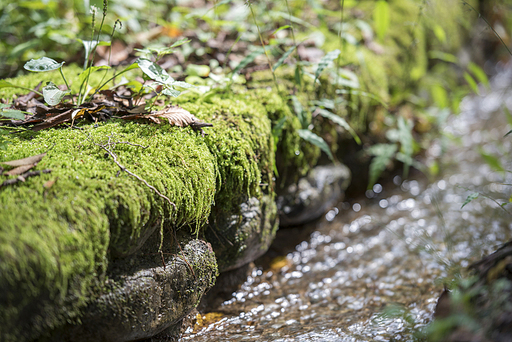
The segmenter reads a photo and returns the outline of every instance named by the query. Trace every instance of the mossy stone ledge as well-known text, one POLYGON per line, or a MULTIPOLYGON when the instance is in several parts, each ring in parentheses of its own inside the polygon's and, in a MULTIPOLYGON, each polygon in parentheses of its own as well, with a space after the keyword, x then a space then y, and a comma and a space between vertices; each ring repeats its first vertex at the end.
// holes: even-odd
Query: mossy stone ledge
MULTIPOLYGON (((78 326, 92 306, 100 317, 97 303, 109 293, 108 282, 116 274, 111 271, 112 265, 125 259, 132 259, 151 241, 176 229, 190 238, 203 236, 206 224, 222 217, 240 213, 240 207, 248 198, 270 204, 267 216, 270 223, 257 228, 255 235, 251 233, 239 235, 237 251, 246 251, 244 239, 251 236, 261 254, 270 244, 277 228, 273 186, 273 174, 275 157, 270 120, 264 103, 273 103, 281 115, 290 115, 290 123, 296 120, 280 97, 267 90, 259 90, 252 93, 220 93, 203 100, 193 93, 182 96, 179 104, 202 120, 213 123, 205 136, 189 128, 114 120, 96 125, 84 124, 78 129, 53 129, 13 136, 8 149, 0 154, 0 161, 8 161, 48 152, 34 170, 50 169, 51 173, 44 174, 13 185, 0 188, 0 301, 2 305, 0 312, 1 340, 20 341, 40 340, 65 326, 78 326), (99 145, 106 145, 116 154, 119 163, 157 189, 175 204, 176 209, 142 182, 122 171, 99 145)), ((197 291, 199 297, 213 285, 218 269, 207 263, 203 273, 210 280, 197 291)), ((305 173, 312 161, 298 158, 290 161, 289 166, 305 173)), ((157 243, 149 253, 154 257, 155 267, 162 263, 157 243)), ((303 151, 299 138, 287 139, 293 150, 303 151)), ((179 251, 164 255, 164 263, 183 252, 179 251)), ((194 307, 196 303, 191 306, 181 306, 180 316, 194 307)), ((171 239, 165 238, 163 247, 175 244, 171 239)), ((111 316, 111 310, 104 310, 104 319, 111 316)), ((216 251, 218 260, 225 260, 220 252, 216 251)), ((167 321, 157 329, 163 329, 171 323, 167 321)))

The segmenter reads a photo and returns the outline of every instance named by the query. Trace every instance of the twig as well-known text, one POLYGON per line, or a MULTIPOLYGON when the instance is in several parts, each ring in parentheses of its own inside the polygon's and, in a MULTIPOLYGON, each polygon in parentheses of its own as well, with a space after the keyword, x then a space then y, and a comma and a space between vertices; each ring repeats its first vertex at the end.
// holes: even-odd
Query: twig
POLYGON ((154 191, 157 195, 164 199, 176 210, 176 205, 166 196, 161 193, 153 186, 149 184, 146 180, 134 173, 129 170, 124 166, 117 160, 117 155, 109 149, 112 145, 111 138, 109 135, 107 144, 100 144, 96 143, 88 131, 88 136, 92 143, 97 146, 101 148, 109 154, 120 169, 122 171, 127 173, 138 180, 143 183, 149 188, 154 191))
POLYGON ((46 170, 30 171, 23 173, 25 174, 20 175, 16 178, 5 180, 2 184, 1 182, 0 187, 5 186, 12 185, 18 182, 24 182, 27 178, 39 175, 42 173, 51 173, 52 170, 48 169, 44 169, 46 170))
POLYGON ((503 40, 487 19, 478 11, 472 6, 468 3, 466 1, 462 0, 463 4, 467 6, 472 10, 478 14, 478 17, 485 21, 485 22, 488 26, 493 32, 500 41, 501 43, 506 49, 511 56, 512 56, 512 52, 507 45, 503 40))
MULTIPOLYGON (((88 131, 87 133, 89 138, 93 144, 101 148, 109 154, 120 169, 122 171, 127 173, 141 182, 142 182, 162 198, 166 200, 174 209, 176 212, 176 206, 169 198, 158 191, 155 187, 151 185, 145 180, 139 176, 134 173, 130 171, 117 160, 117 155, 113 152, 109 148, 117 143, 126 143, 131 145, 133 143, 123 142, 111 142, 112 136, 108 136, 108 142, 105 144, 100 144, 96 143, 88 131)), ((192 267, 186 258, 184 253, 177 239, 176 234, 174 226, 171 230, 173 231, 174 237, 183 257, 183 260, 187 265, 191 271, 195 279, 198 280, 192 267)), ((163 256, 162 245, 161 243, 159 250, 159 252, 163 265, 165 270, 165 261, 163 256)), ((138 146, 145 148, 144 147, 136 144, 132 145, 138 146)), ((163 226, 163 220, 162 223, 163 226)))

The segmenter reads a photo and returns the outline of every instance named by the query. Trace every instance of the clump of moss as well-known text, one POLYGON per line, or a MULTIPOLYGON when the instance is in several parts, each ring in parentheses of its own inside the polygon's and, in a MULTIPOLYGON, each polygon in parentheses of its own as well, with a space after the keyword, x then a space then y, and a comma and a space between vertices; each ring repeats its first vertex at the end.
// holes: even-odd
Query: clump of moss
POLYGON ((85 125, 83 130, 45 130, 29 138, 14 138, 8 151, 2 155, 2 161, 22 158, 49 150, 48 155, 38 164, 37 169, 51 169, 52 173, 27 179, 24 183, 1 189, 0 238, 2 303, 6 303, 0 320, 23 335, 24 324, 31 323, 35 327, 29 333, 34 334, 77 316, 80 309, 104 276, 109 257, 120 257, 131 253, 141 246, 141 238, 155 231, 155 223, 163 214, 177 226, 200 227, 208 220, 216 189, 216 166, 214 158, 200 135, 189 129, 133 123, 113 122, 95 128, 85 125), (109 145, 113 152, 117 154, 119 162, 157 188, 176 204, 176 211, 165 201, 138 180, 119 170, 110 157, 94 143, 106 144, 110 136, 111 142, 128 142, 141 145, 147 148, 120 143, 109 145), (43 187, 46 181, 56 181, 50 188, 43 187))

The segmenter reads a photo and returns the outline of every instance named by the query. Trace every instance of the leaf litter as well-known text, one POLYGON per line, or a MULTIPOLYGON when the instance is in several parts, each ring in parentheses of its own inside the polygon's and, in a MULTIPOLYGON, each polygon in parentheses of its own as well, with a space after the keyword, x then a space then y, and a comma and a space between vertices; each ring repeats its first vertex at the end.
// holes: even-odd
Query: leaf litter
POLYGON ((4 172, 4 168, 0 166, 0 175, 7 176, 18 176, 15 178, 8 179, 1 183, 0 187, 8 185, 12 185, 18 182, 24 182, 27 178, 39 175, 42 173, 49 173, 52 171, 48 169, 44 170, 32 171, 28 171, 36 166, 47 154, 47 152, 29 157, 0 163, 7 166, 14 167, 10 171, 4 172))
MULTIPOLYGON (((93 96, 91 101, 78 106, 71 103, 60 103, 54 106, 48 106, 42 102, 42 97, 39 91, 40 83, 33 91, 26 95, 21 96, 10 105, 3 105, 3 109, 16 110, 22 112, 25 119, 17 119, 4 116, 0 118, 0 127, 7 126, 21 130, 26 129, 34 131, 38 131, 58 126, 80 128, 75 126, 75 121, 86 120, 90 122, 107 121, 114 118, 129 120, 139 120, 152 122, 156 124, 161 124, 167 121, 171 125, 179 127, 189 127, 200 132, 203 137, 207 133, 203 132, 203 127, 210 127, 214 125, 202 121, 186 110, 178 106, 169 105, 159 110, 146 110, 148 106, 146 102, 147 96, 138 98, 129 88, 119 87, 114 90, 104 90, 93 96)), ((37 155, 12 161, 0 162, 0 164, 13 168, 5 173, 4 168, 0 165, 0 175, 7 176, 17 176, 0 183, 0 187, 25 181, 29 177, 51 172, 51 170, 30 171, 47 153, 37 155)), ((155 103, 148 107, 151 109, 155 103)))
POLYGON ((202 128, 214 126, 212 124, 201 121, 191 113, 178 106, 169 105, 160 110, 151 110, 152 106, 163 102, 159 101, 148 107, 146 101, 147 97, 138 97, 129 88, 119 87, 114 90, 103 90, 94 95, 93 99, 78 106, 71 103, 60 103, 54 106, 48 106, 41 101, 41 97, 38 93, 39 85, 34 91, 27 95, 21 96, 7 109, 18 110, 25 113, 25 119, 14 119, 4 118, 0 125, 26 128, 34 131, 38 131, 61 125, 73 126, 78 119, 85 119, 92 122, 107 121, 113 118, 132 120, 140 119, 159 124, 164 123, 166 118, 169 124, 180 127, 190 126, 193 130, 199 130, 204 137, 205 133, 202 128))

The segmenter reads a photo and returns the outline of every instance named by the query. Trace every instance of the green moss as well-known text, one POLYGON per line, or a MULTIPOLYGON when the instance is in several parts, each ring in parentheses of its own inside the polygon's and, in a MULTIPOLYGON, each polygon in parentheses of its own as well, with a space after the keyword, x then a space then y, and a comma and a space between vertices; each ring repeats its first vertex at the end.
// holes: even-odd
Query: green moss
MULTIPOLYGON (((0 256, 2 260, 0 286, 2 302, 7 304, 0 315, 2 325, 12 327, 5 338, 19 335, 31 340, 49 328, 80 316, 80 310, 90 298, 105 276, 109 259, 123 257, 136 251, 150 234, 156 231, 163 216, 176 227, 191 226, 191 234, 207 222, 215 202, 217 213, 232 210, 247 196, 262 197, 261 183, 271 185, 275 159, 270 120, 265 107, 256 97, 245 94, 213 96, 205 103, 191 93, 181 98, 182 106, 201 119, 214 124, 205 137, 191 129, 144 123, 113 121, 95 128, 85 124, 82 130, 54 129, 12 137, 9 149, 0 156, 3 161, 17 159, 48 151, 48 155, 37 165, 36 170, 49 169, 53 171, 0 190, 0 256), (140 181, 120 170, 106 151, 94 144, 106 144, 111 149, 123 166, 144 179, 175 203, 176 210, 140 181), (49 189, 42 186, 48 181, 56 181, 49 189), (25 329, 28 323, 34 328, 25 329)), ((33 86, 32 74, 20 81, 27 86, 33 86)))
POLYGON ((31 139, 14 139, 12 146, 2 156, 2 161, 22 158, 49 150, 48 155, 38 164, 37 169, 50 169, 53 173, 27 179, 23 184, 3 188, 0 192, 0 220, 1 224, 0 237, 2 303, 8 303, 1 321, 26 320, 22 307, 29 304, 32 314, 37 311, 47 322, 36 324, 34 332, 77 315, 77 311, 85 302, 93 285, 104 275, 108 256, 121 256, 129 254, 141 245, 141 237, 152 233, 156 227, 155 223, 163 213, 178 226, 188 225, 198 228, 208 220, 216 189, 216 163, 203 138, 191 129, 181 129, 164 125, 160 126, 134 123, 114 122, 95 128, 85 125, 83 130, 49 130, 38 133, 31 139), (108 142, 109 135, 114 143, 120 140, 149 147, 145 149, 127 144, 112 144, 112 150, 118 157, 120 163, 168 196, 176 205, 176 211, 164 200, 136 179, 123 172, 118 175, 119 169, 105 151, 94 145, 91 140, 101 144, 108 142), (63 301, 74 298, 70 306, 47 308, 47 303, 63 301), (50 180, 57 180, 51 188, 45 189, 42 184, 50 180))

